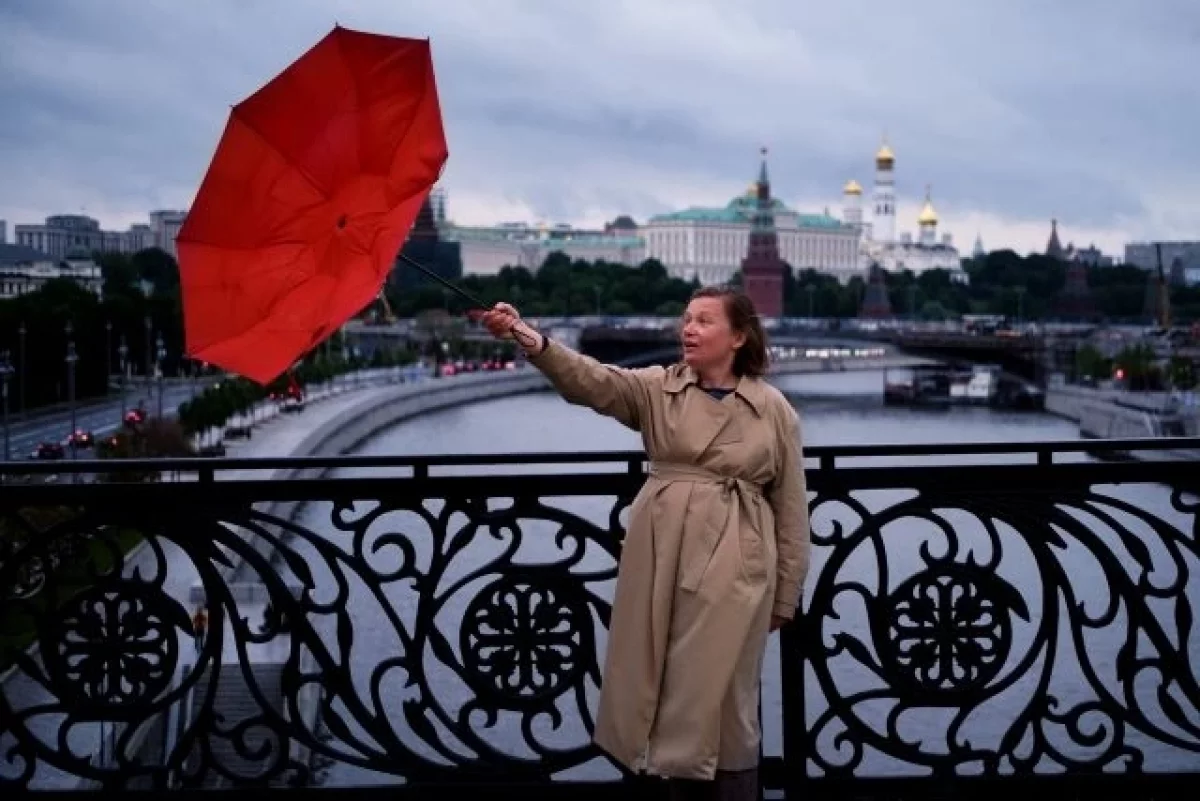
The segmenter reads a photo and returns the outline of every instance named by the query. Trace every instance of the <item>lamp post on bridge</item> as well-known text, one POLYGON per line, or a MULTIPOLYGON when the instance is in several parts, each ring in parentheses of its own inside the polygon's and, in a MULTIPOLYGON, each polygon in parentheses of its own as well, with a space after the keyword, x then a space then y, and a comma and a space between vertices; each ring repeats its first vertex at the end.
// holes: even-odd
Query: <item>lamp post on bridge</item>
POLYGON ((3 414, 3 429, 4 451, 3 461, 8 462, 11 458, 11 449, 9 415, 9 381, 14 371, 12 365, 9 351, 5 350, 0 355, 0 379, 2 383, 3 414))
POLYGON ((112 326, 111 321, 106 321, 105 325, 106 337, 105 362, 106 372, 104 394, 108 396, 110 384, 112 376, 112 346, 111 342, 112 326))
POLYGON ((126 394, 127 390, 126 385, 127 361, 128 349, 125 335, 121 333, 118 351, 120 376, 119 380, 120 384, 121 402, 121 414, 119 425, 123 423, 127 412, 126 394))
POLYGON ((26 414, 26 361, 25 357, 26 351, 26 338, 27 330, 24 321, 22 321, 18 330, 19 338, 19 351, 18 355, 20 372, 18 376, 19 386, 19 399, 20 409, 22 414, 26 414))
POLYGON ((67 367, 68 400, 70 412, 70 432, 68 441, 72 459, 76 459, 75 433, 77 426, 75 396, 76 363, 78 359, 73 338, 73 326, 69 320, 65 327, 67 342, 65 359, 67 367))
POLYGON ((148 392, 152 378, 152 364, 153 356, 152 349, 153 345, 152 322, 150 315, 146 315, 144 319, 145 337, 145 367, 146 389, 148 392))
POLYGON ((163 385, 164 375, 163 364, 166 353, 161 332, 157 335, 156 345, 157 367, 158 401, 158 416, 160 420, 163 418, 163 385))

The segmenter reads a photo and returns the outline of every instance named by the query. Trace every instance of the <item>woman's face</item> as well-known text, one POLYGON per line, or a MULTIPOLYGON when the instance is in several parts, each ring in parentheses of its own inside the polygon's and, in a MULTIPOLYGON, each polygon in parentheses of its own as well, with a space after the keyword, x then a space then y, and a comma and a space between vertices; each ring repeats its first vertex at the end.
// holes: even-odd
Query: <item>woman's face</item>
POLYGON ((699 297, 690 302, 683 316, 681 336, 685 363, 698 372, 718 371, 731 368, 737 349, 745 343, 745 335, 733 330, 722 297, 699 297))

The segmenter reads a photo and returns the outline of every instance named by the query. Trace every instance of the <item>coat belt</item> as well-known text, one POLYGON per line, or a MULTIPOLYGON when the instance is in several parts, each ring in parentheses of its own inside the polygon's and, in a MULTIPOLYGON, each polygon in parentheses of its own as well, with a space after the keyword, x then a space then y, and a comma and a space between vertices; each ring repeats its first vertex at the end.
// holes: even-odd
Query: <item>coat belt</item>
POLYGON ((653 461, 650 465, 650 474, 660 480, 718 484, 722 485, 727 492, 736 492, 751 493, 758 496, 763 496, 763 487, 757 483, 735 477, 723 475, 713 470, 696 465, 683 463, 653 461))
POLYGON ((650 467, 650 476, 664 482, 701 483, 721 486, 724 490, 726 514, 723 521, 708 518, 708 522, 703 531, 691 533, 685 532, 685 536, 700 536, 704 538, 702 549, 697 556, 680 565, 680 588, 691 591, 697 591, 721 539, 728 533, 737 538, 741 525, 749 524, 757 531, 760 526, 755 503, 763 498, 763 488, 760 484, 736 477, 724 475, 712 470, 692 464, 652 461, 650 467))

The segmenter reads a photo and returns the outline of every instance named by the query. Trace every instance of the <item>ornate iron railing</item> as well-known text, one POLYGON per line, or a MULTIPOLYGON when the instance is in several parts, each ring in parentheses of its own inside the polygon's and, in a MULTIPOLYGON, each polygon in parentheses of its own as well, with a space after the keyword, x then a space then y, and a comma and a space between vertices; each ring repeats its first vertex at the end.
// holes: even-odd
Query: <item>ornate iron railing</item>
MULTIPOLYGON (((474 792, 580 798, 663 793, 658 783, 621 776, 588 741, 625 513, 645 477, 643 454, 620 453, 0 465, 0 590, 0 788, 22 790, 377 785, 389 793, 470 782, 474 792), (192 614, 207 604, 207 638, 194 643, 192 614)), ((814 557, 801 615, 772 647, 763 690, 764 785, 798 799, 850 794, 925 798, 965 790, 982 795, 1059 786, 1066 796, 1119 789, 1126 797, 1193 794, 1200 788, 1200 577, 1200 472, 1192 460, 1200 440, 825 448, 807 450, 814 557), (1096 459, 1097 449, 1144 459, 1096 459)))

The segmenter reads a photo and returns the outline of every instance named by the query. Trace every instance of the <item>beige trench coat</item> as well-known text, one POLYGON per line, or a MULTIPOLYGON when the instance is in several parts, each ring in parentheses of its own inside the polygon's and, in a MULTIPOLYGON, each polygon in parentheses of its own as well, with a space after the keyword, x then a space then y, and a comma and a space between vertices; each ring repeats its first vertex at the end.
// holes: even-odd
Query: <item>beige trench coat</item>
POLYGON ((797 414, 780 392, 760 379, 742 378, 735 391, 719 402, 698 386, 695 372, 685 366, 626 369, 605 365, 548 339, 545 351, 530 359, 566 400, 612 417, 642 434, 652 473, 632 505, 618 573, 595 735, 595 743, 630 770, 677 778, 711 779, 716 771, 756 768, 761 734, 757 708, 761 669, 772 614, 791 619, 799 600, 809 560, 808 512, 797 414))

